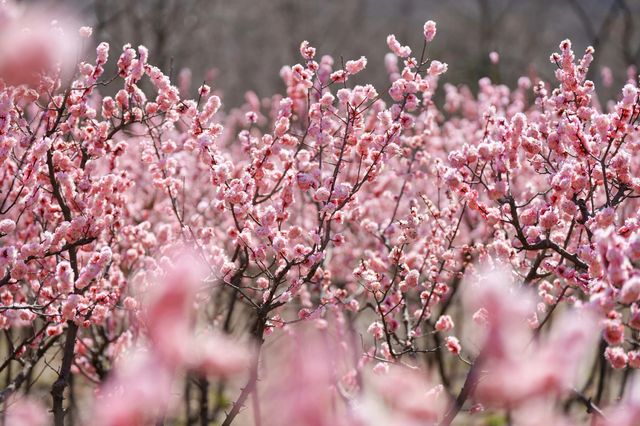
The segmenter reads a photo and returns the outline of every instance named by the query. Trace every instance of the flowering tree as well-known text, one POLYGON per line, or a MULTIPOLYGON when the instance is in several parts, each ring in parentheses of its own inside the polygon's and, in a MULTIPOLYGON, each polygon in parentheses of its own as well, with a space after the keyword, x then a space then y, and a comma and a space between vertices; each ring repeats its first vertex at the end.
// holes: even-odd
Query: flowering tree
MULTIPOLYGON (((559 86, 522 78, 514 91, 483 78, 476 96, 468 88, 445 85, 442 108, 433 99, 448 65, 428 58, 437 25, 428 20, 418 55, 390 34, 385 62, 391 85, 380 93, 373 86, 350 84, 368 64, 364 57, 337 64, 328 56, 318 57, 308 41, 300 44, 301 63, 281 69, 287 93, 262 100, 248 92, 245 106, 225 114, 220 99, 203 83, 196 99, 186 99, 161 70, 149 63, 147 49, 125 45, 117 60, 115 75, 108 75, 109 45, 100 43, 94 56, 65 69, 69 54, 27 60, 7 45, 0 64, 0 324, 4 331, 1 400, 10 424, 45 424, 51 421, 29 396, 47 391, 54 425, 76 421, 110 425, 157 424, 166 421, 207 424, 450 424, 455 418, 502 416, 519 424, 634 424, 640 420, 640 402, 633 390, 633 369, 639 368, 640 232, 636 213, 640 186, 637 119, 640 114, 637 80, 628 81, 619 100, 602 107, 587 76, 593 48, 577 62, 567 40, 552 57, 559 86), (100 96, 102 85, 115 95, 100 96)), ((5 4, 0 20, 19 27, 27 17, 5 4)), ((28 46, 51 49, 49 35, 31 31, 28 46)), ((83 26, 78 37, 90 37, 91 29, 83 26)))

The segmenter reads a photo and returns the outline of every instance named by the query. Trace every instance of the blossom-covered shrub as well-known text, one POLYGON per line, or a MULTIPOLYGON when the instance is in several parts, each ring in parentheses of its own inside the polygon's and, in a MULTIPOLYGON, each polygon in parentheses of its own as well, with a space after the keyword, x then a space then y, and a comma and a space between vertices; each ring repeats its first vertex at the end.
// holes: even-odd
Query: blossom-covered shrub
MULTIPOLYGON (((449 424, 455 420, 503 416, 519 424, 635 424, 640 417, 631 381, 640 363, 637 334, 640 329, 640 233, 637 215, 640 188, 637 79, 631 79, 614 102, 599 100, 587 73, 593 49, 577 60, 567 40, 551 58, 558 82, 533 81, 523 76, 514 90, 482 78, 477 95, 466 87, 440 83, 448 65, 429 57, 437 26, 432 20, 424 25, 424 43, 416 50, 390 35, 385 63, 389 87, 357 84, 373 67, 364 56, 338 63, 303 41, 300 63, 281 69, 286 92, 262 100, 249 91, 243 107, 226 112, 214 90, 204 83, 191 100, 152 62, 146 48, 126 45, 116 54, 103 42, 70 72, 66 54, 26 59, 14 50, 0 59, 0 322, 5 334, 0 370, 7 382, 0 392, 7 423, 48 423, 46 412, 27 396, 46 392, 55 425, 64 425, 65 418, 108 425, 209 422, 270 424, 449 424)), ((2 4, 2 40, 26 18, 13 4, 2 4)), ((43 49, 50 40, 37 31, 21 33, 20 42, 43 49)), ((64 33, 68 39, 90 38, 92 29, 82 26, 77 37, 64 33)))

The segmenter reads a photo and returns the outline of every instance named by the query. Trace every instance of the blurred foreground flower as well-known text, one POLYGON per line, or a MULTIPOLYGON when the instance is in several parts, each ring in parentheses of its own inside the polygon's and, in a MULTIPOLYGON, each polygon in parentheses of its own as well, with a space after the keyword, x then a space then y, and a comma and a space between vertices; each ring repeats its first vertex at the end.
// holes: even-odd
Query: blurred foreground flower
POLYGON ((177 259, 169 272, 155 287, 151 288, 147 306, 143 308, 148 340, 146 344, 140 343, 119 360, 112 376, 99 391, 95 406, 101 425, 118 426, 143 424, 147 421, 162 418, 172 410, 175 396, 172 387, 176 375, 192 372, 211 377, 228 377, 248 370, 251 356, 247 348, 220 334, 206 331, 200 332, 194 328, 196 295, 203 278, 203 268, 196 258, 183 255, 177 259))
MULTIPOLYGON (((0 68, 0 78, 8 85, 31 84, 37 84, 41 74, 56 73, 61 66, 67 68, 72 67, 79 52, 79 45, 73 20, 65 18, 65 21, 52 20, 52 12, 34 7, 26 10, 10 1, 2 1, 0 5, 0 68)), ((59 10, 60 19, 67 16, 67 12, 59 10)))

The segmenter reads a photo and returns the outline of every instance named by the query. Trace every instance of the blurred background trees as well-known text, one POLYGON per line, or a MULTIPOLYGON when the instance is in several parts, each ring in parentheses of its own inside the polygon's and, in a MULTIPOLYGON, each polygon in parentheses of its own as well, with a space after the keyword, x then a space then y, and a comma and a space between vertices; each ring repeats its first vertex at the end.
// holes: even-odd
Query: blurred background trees
POLYGON ((37 2, 23 1, 27 7, 35 3, 46 3, 78 11, 86 25, 93 25, 95 40, 110 42, 115 49, 127 42, 146 45, 152 53, 150 60, 177 79, 184 67, 190 69, 194 88, 205 80, 223 93, 226 105, 235 106, 242 102, 244 91, 252 89, 262 96, 283 88, 278 72, 283 65, 297 63, 299 59, 298 47, 302 40, 309 40, 321 53, 349 59, 365 55, 370 63, 360 79, 380 84, 384 83, 383 59, 387 49, 384 38, 394 32, 404 44, 419 45, 422 35, 418 29, 427 18, 438 22, 438 42, 433 45, 432 55, 450 64, 445 81, 456 84, 465 83, 475 86, 482 75, 514 87, 519 76, 526 75, 550 80, 554 69, 548 62, 549 55, 563 38, 571 38, 578 53, 589 45, 596 47, 596 59, 590 76, 602 90, 601 70, 605 65, 611 68, 614 82, 610 95, 627 79, 627 67, 640 62, 640 0, 283 0, 42 0, 37 2), (500 53, 500 64, 493 65, 488 58, 491 51, 500 53))

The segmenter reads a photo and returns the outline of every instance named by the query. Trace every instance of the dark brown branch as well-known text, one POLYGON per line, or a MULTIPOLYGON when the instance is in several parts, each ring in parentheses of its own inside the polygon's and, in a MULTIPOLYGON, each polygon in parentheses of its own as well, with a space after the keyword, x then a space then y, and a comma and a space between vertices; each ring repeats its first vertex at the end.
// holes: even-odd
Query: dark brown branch
POLYGON ((575 398, 579 401, 584 404, 587 409, 587 413, 594 414, 602 419, 605 419, 604 413, 601 410, 595 403, 593 403, 592 399, 585 396, 580 391, 576 389, 572 389, 575 398))
POLYGON ((516 231, 516 236, 522 245, 522 249, 529 251, 534 251, 550 249, 554 251, 564 258, 570 261, 579 269, 586 270, 589 266, 584 262, 575 254, 569 252, 554 242, 548 239, 541 240, 533 244, 530 244, 525 236, 519 221, 516 204, 512 196, 505 197, 505 198, 510 207, 510 212, 512 219, 511 223, 514 227, 516 231))
POLYGON ((471 367, 468 373, 462 388, 453 404, 447 412, 444 418, 440 424, 440 426, 449 426, 453 421, 460 411, 469 397, 471 397, 475 390, 479 381, 481 358, 481 353, 476 359, 474 363, 471 367))
POLYGON ((255 358, 251 367, 250 376, 247 383, 234 403, 230 411, 223 422, 221 426, 227 426, 231 425, 233 421, 240 411, 250 394, 256 390, 258 378, 258 371, 260 356, 260 348, 264 341, 264 332, 266 324, 266 315, 267 309, 263 309, 258 312, 258 316, 252 333, 258 345, 256 352, 255 358))

